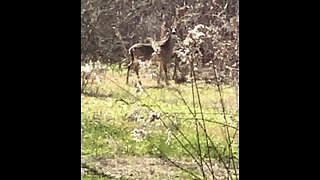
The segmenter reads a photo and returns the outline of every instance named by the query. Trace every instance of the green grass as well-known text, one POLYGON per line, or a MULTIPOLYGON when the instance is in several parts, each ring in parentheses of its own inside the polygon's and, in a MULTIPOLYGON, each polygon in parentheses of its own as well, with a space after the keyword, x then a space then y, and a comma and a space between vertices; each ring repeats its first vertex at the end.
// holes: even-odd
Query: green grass
MULTIPOLYGON (((165 122, 172 133, 176 134, 184 146, 194 154, 196 153, 177 130, 170 120, 173 120, 175 124, 195 147, 197 140, 194 116, 189 111, 188 106, 192 111, 196 111, 196 118, 202 119, 198 102, 197 95, 195 94, 196 105, 193 107, 192 89, 191 84, 175 85, 172 81, 170 87, 156 88, 147 88, 146 91, 136 93, 136 89, 132 82, 136 80, 133 72, 130 77, 130 86, 125 85, 125 78, 124 73, 119 73, 114 71, 106 73, 103 83, 99 86, 98 96, 81 95, 81 152, 82 156, 95 157, 137 156, 144 157, 158 157, 161 153, 155 146, 159 147, 164 153, 170 157, 177 158, 191 158, 188 154, 182 147, 177 140, 172 137, 170 144, 166 143, 168 138, 167 133, 167 128, 158 120, 148 123, 146 122, 151 112, 159 112, 161 119, 165 122), (148 132, 147 136, 141 141, 136 141, 132 136, 133 129, 143 129, 148 132), (172 88, 178 88, 184 100, 184 102, 181 98, 172 88)), ((223 126, 217 123, 225 123, 221 110, 220 98, 217 89, 214 85, 208 85, 199 83, 200 100, 202 105, 203 117, 206 121, 207 131, 212 140, 218 148, 225 156, 229 153, 227 148, 223 131, 223 126)), ((223 97, 227 110, 227 114, 236 114, 237 109, 237 102, 236 93, 234 88, 223 88, 223 97)), ((229 124, 236 127, 238 120, 238 115, 228 115, 227 118, 229 124)), ((201 148, 203 152, 207 152, 204 133, 201 131, 200 136, 201 148)), ((238 135, 236 135, 233 149, 234 153, 238 154, 238 135)), ((148 85, 156 83, 146 78, 141 83, 148 85)), ((217 155, 211 146, 210 151, 210 156, 217 159, 217 155)), ((230 128, 232 136, 234 131, 230 128)))

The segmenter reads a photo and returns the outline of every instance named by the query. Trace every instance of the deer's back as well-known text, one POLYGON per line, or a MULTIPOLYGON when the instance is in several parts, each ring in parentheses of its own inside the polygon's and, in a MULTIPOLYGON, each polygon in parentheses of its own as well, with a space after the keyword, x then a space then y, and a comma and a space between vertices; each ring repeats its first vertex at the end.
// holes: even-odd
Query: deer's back
POLYGON ((141 59, 150 59, 152 55, 152 54, 154 51, 151 45, 149 44, 137 44, 133 45, 130 49, 131 52, 132 50, 133 55, 138 58, 141 59))

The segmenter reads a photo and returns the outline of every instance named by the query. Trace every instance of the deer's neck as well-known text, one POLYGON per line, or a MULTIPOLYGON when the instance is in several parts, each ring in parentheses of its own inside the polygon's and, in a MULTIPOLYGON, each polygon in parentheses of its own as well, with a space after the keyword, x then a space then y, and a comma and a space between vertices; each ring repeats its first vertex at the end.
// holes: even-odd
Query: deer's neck
POLYGON ((172 38, 170 34, 168 38, 162 46, 165 47, 171 48, 173 45, 172 38))

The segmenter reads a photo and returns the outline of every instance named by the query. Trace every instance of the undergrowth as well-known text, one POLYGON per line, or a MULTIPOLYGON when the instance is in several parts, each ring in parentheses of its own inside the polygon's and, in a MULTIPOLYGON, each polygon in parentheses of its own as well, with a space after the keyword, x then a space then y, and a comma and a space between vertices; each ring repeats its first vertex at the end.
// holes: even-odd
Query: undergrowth
MULTIPOLYGON (((124 84, 125 73, 108 69, 99 65, 100 69, 99 82, 91 74, 89 79, 84 69, 82 75, 83 84, 87 84, 82 88, 81 103, 81 153, 83 157, 125 157, 129 156, 150 157, 155 157, 165 159, 172 161, 179 159, 184 159, 197 161, 199 165, 210 168, 210 163, 212 159, 226 163, 226 168, 231 168, 232 164, 238 166, 238 160, 239 154, 238 147, 238 112, 237 93, 235 88, 231 87, 216 86, 203 83, 198 83, 196 87, 199 93, 199 97, 192 95, 195 91, 194 85, 186 84, 175 85, 172 81, 170 86, 161 88, 149 88, 146 86, 144 90, 139 92, 132 84, 128 86, 124 84), (198 101, 202 103, 195 103, 198 101)), ((191 175, 196 177, 205 176, 207 172, 203 174, 189 171, 191 175)), ((94 69, 87 68, 88 72, 93 73, 94 69)), ((145 79, 151 82, 152 80, 145 79)))

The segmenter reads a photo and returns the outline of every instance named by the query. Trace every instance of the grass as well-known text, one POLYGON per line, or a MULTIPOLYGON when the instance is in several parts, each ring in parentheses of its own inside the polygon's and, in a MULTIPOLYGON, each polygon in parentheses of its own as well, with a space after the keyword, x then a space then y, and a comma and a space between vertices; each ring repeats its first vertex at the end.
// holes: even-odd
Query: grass
MULTIPOLYGON (((114 158, 119 157, 138 157, 142 158, 157 157, 162 157, 160 150, 165 154, 171 158, 178 159, 190 159, 190 156, 182 147, 180 143, 167 133, 176 134, 183 144, 193 155, 197 153, 175 128, 178 127, 192 144, 196 146, 197 141, 194 117, 189 111, 196 112, 196 118, 201 119, 200 107, 197 99, 194 107, 193 104, 192 88, 190 84, 175 85, 172 81, 170 87, 156 88, 146 88, 156 84, 155 81, 145 77, 141 80, 146 90, 138 93, 132 82, 136 81, 134 74, 131 74, 129 86, 125 85, 125 72, 110 71, 106 73, 101 84, 99 86, 98 94, 94 96, 86 94, 81 94, 81 141, 82 145, 81 150, 82 157, 89 157, 93 158, 100 157, 114 158), (147 132, 146 137, 139 141, 134 138, 131 132, 135 129, 142 129, 147 132), (167 126, 166 128, 159 119, 150 118, 153 113, 159 113, 161 119, 167 126), (175 89, 179 89, 180 95, 175 89)), ((223 155, 228 156, 228 150, 225 139, 225 127, 220 124, 226 123, 223 117, 219 94, 215 86, 199 83, 199 90, 203 116, 206 121, 206 126, 208 134, 223 155)), ((236 93, 234 88, 223 88, 223 98, 228 113, 227 118, 229 126, 237 127, 238 117, 236 111, 238 110, 236 93)), ((200 133, 200 142, 202 151, 207 152, 204 133, 200 133)), ((238 136, 236 133, 233 152, 238 155, 238 136)), ((209 147, 210 156, 217 159, 217 154, 213 149, 209 147)), ((230 128, 232 136, 236 130, 230 128)), ((82 176, 83 179, 93 178, 88 176, 82 176)), ((208 153, 204 156, 208 158, 208 153)))

